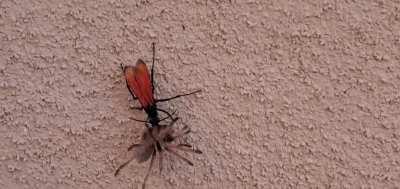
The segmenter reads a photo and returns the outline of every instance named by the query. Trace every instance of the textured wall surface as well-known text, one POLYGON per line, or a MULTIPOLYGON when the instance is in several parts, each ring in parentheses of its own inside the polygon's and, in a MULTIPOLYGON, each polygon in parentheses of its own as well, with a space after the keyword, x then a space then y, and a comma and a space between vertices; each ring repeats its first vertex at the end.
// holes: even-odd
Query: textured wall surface
POLYGON ((133 65, 139 57, 147 62, 151 61, 151 42, 157 42, 157 63, 156 67, 157 95, 163 97, 202 88, 203 93, 162 104, 169 111, 177 110, 181 119, 176 126, 191 125, 193 132, 185 139, 204 151, 203 155, 185 154, 196 164, 192 167, 169 155, 161 176, 155 168, 148 182, 148 188, 312 188, 399 188, 400 181, 400 0, 322 0, 318 1, 242 0, 191 0, 169 1, 100 0, 96 1, 78 0, 65 1, 51 0, 0 0, 0 188, 20 189, 87 188, 139 188, 149 163, 139 164, 133 161, 117 178, 113 176, 115 169, 132 155, 126 151, 128 145, 138 141, 144 128, 143 124, 129 120, 130 116, 145 118, 145 113, 129 109, 130 105, 135 104, 126 88, 120 67, 120 63, 133 65))

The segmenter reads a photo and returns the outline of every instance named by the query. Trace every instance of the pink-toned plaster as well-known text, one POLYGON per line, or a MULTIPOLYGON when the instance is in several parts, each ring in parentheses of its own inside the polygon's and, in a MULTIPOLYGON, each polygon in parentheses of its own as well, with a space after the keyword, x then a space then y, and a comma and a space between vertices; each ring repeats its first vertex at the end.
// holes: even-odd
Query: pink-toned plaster
POLYGON ((181 0, 177 1, 87 0, 60 1, 56 0, 0 0, 0 188, 15 189, 139 188, 148 165, 133 162, 123 170, 117 178, 113 176, 115 169, 132 155, 126 152, 127 146, 138 141, 144 127, 142 123, 131 121, 128 117, 145 118, 144 112, 130 110, 129 106, 135 104, 126 88, 119 64, 134 64, 139 57, 147 62, 151 61, 151 42, 156 42, 157 56, 156 75, 158 96, 164 97, 201 88, 203 93, 162 104, 169 111, 176 110, 181 119, 176 126, 190 125, 193 131, 186 139, 205 153, 197 156, 185 154, 196 164, 192 167, 172 157, 166 158, 164 172, 160 175, 155 168, 148 182, 148 188, 365 188, 400 188, 400 2, 395 0, 331 1, 231 0, 181 0))

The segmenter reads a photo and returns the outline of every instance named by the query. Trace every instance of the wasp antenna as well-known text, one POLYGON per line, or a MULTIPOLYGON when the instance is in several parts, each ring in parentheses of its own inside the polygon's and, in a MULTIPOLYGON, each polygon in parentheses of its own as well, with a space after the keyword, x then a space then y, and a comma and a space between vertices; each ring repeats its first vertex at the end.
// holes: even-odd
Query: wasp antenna
POLYGON ((154 93, 155 88, 154 73, 155 57, 155 42, 152 43, 152 47, 153 55, 152 60, 151 75, 152 89, 153 95, 154 93))

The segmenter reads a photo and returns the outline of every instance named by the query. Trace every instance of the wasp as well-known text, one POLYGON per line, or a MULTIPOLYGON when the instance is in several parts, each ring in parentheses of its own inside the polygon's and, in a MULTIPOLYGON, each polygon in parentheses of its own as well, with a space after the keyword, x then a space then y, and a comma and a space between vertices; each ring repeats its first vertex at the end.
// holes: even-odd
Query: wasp
POLYGON ((148 123, 147 124, 148 127, 156 127, 160 124, 158 123, 166 118, 160 120, 158 112, 166 113, 169 118, 173 119, 172 115, 168 112, 162 109, 157 107, 157 103, 164 102, 181 97, 190 95, 201 92, 201 90, 197 90, 186 94, 180 94, 169 98, 161 99, 156 99, 154 96, 155 85, 154 74, 155 52, 155 43, 152 43, 153 54, 151 71, 150 75, 146 65, 142 59, 138 59, 135 66, 125 66, 121 65, 126 81, 127 87, 133 98, 138 100, 141 105, 140 107, 133 107, 134 109, 143 110, 147 113, 148 117, 146 121, 142 120, 132 119, 136 121, 148 123))

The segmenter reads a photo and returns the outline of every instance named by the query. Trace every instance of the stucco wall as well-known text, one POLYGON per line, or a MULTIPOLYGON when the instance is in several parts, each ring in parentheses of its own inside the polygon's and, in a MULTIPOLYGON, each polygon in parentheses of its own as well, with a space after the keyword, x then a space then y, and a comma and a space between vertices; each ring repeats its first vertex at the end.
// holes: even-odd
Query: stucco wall
POLYGON ((193 132, 186 139, 205 153, 198 156, 187 155, 196 165, 192 167, 170 156, 161 176, 155 168, 148 182, 148 188, 392 188, 399 188, 400 182, 400 2, 395 0, 333 1, 268 1, 246 0, 218 1, 214 0, 158 1, 111 0, 93 1, 82 0, 64 1, 0 0, 0 188, 41 188, 136 188, 140 186, 148 164, 131 163, 118 177, 113 177, 114 169, 132 155, 125 152, 128 145, 138 141, 144 128, 143 124, 129 120, 129 116, 145 119, 145 113, 129 109, 130 105, 135 104, 126 88, 120 67, 120 63, 133 65, 139 57, 147 62, 151 61, 151 42, 157 42, 156 78, 158 83, 157 96, 164 97, 201 88, 203 93, 162 104, 163 109, 176 110, 181 119, 176 126, 191 125, 193 132))

